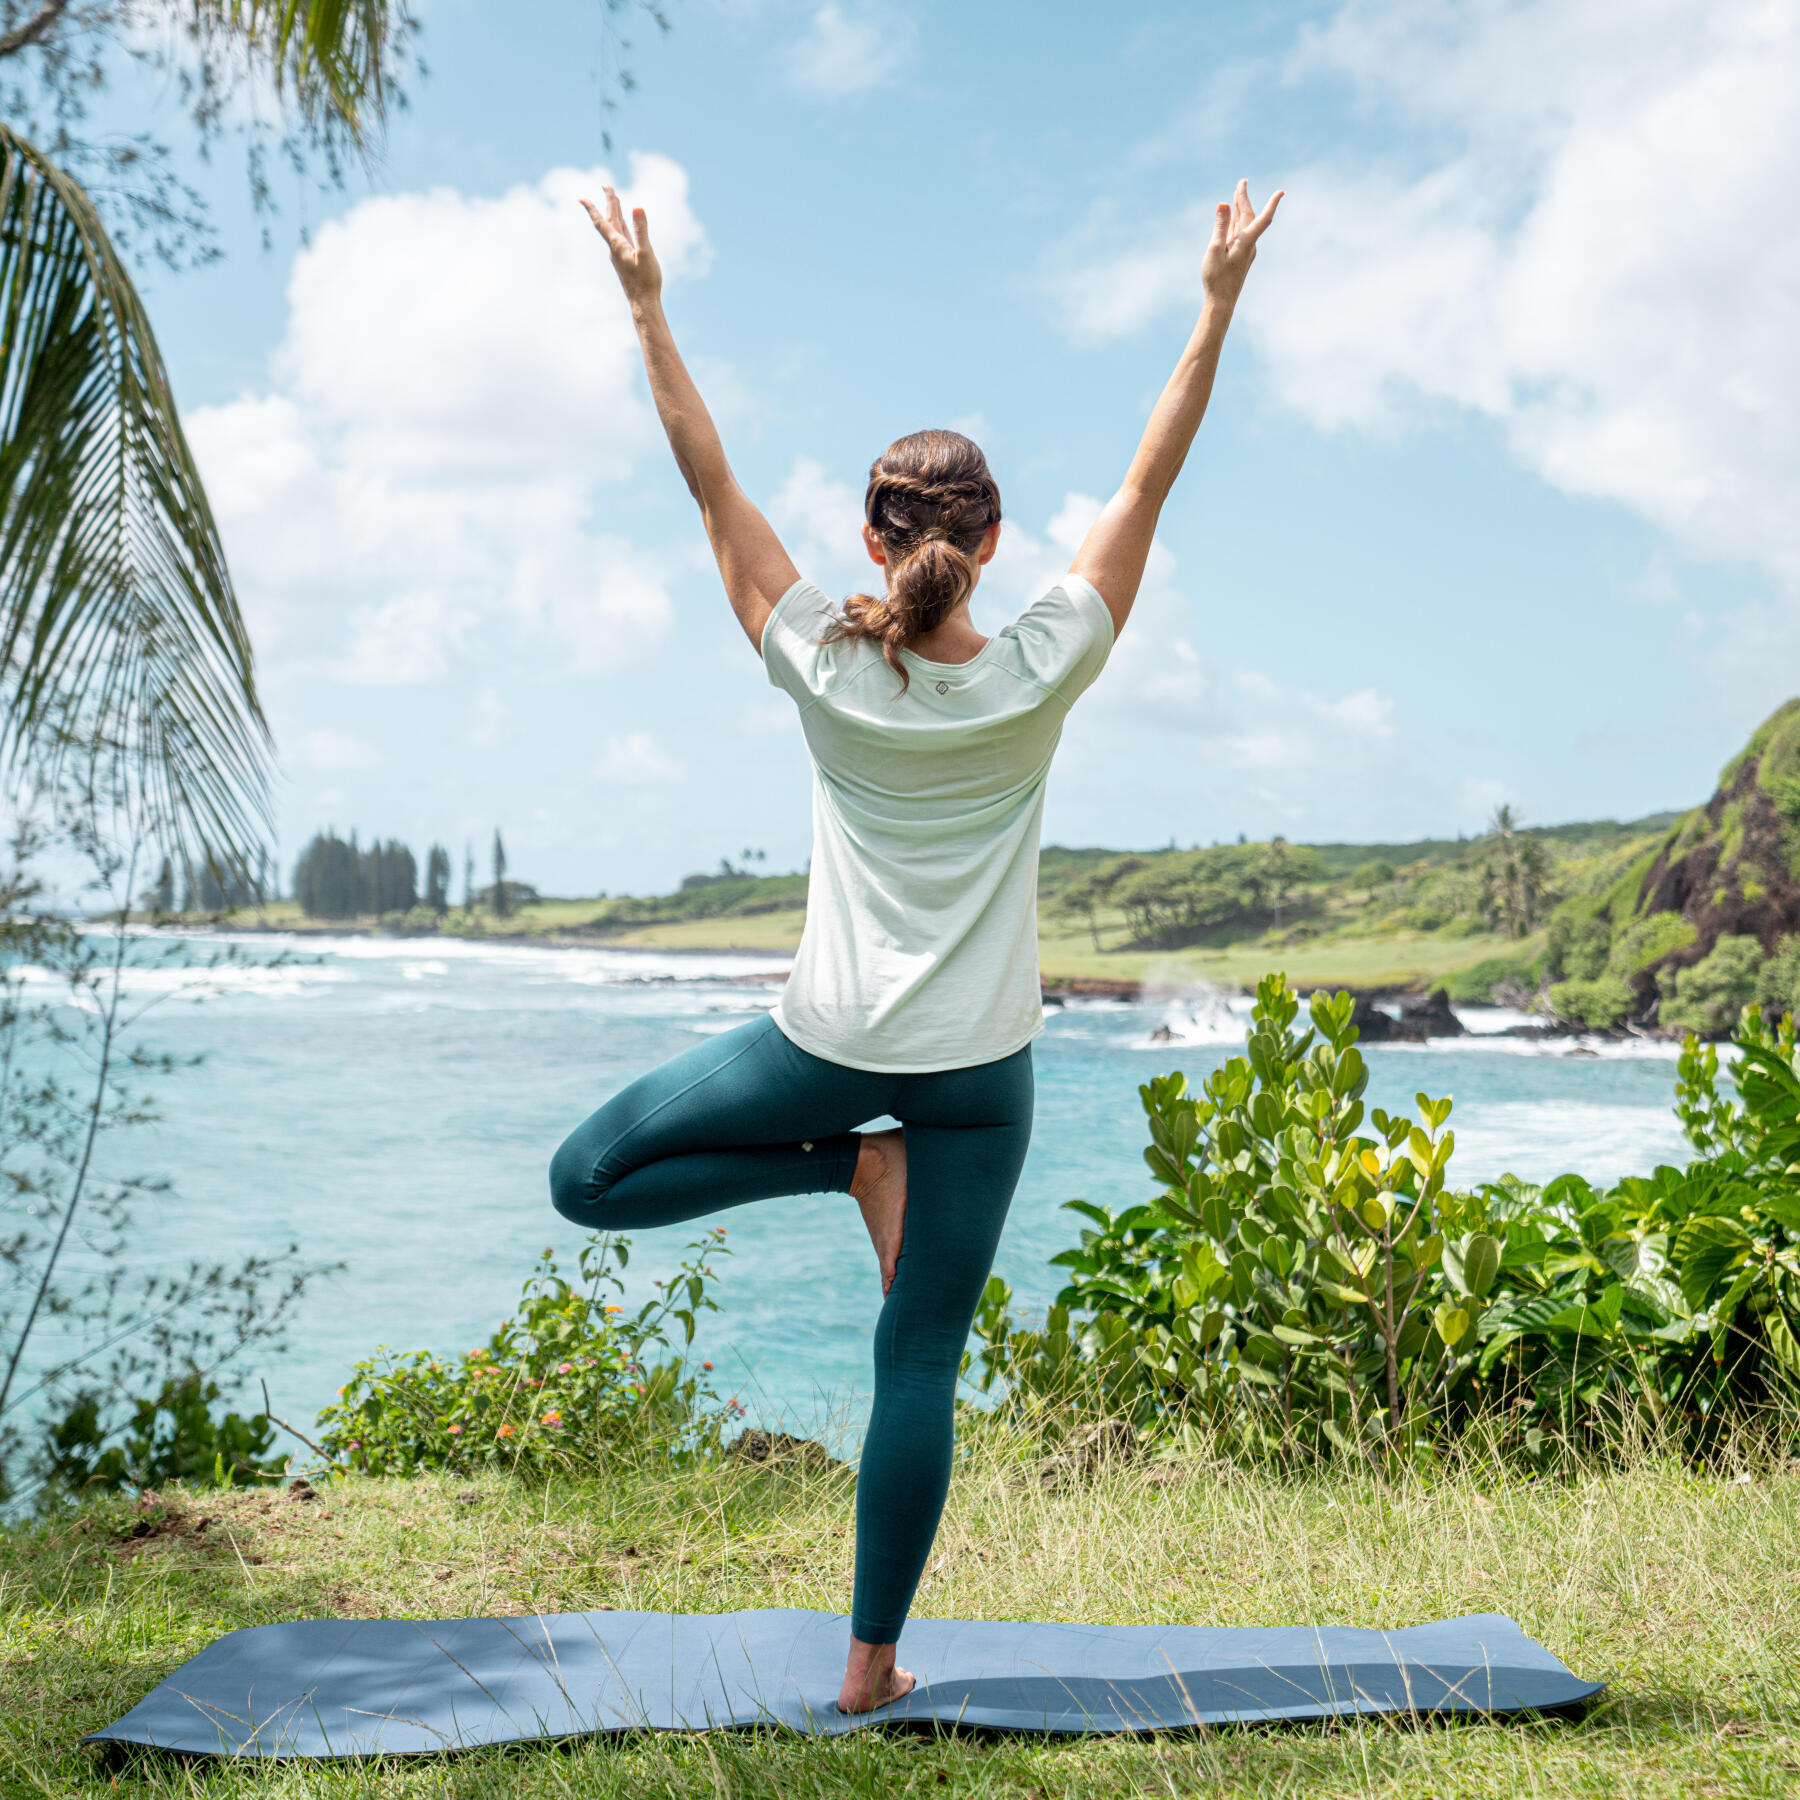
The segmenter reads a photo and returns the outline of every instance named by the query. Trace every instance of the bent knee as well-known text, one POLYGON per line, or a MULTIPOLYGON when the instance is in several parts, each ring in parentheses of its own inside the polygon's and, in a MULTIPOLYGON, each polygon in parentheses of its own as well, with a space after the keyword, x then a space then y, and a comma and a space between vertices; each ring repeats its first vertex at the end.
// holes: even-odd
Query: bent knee
POLYGON ((558 1149, 551 1161, 549 1175, 552 1203, 558 1213, 577 1224, 591 1227, 596 1226, 609 1184, 605 1177, 589 1133, 583 1128, 571 1134, 558 1149))

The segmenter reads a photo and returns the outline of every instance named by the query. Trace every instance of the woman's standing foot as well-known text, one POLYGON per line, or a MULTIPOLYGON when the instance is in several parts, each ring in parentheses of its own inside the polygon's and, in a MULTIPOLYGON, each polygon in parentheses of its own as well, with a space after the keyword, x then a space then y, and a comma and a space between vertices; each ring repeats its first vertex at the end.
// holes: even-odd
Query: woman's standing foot
POLYGON ((863 1713, 885 1706, 903 1697, 914 1688, 916 1677, 895 1663, 895 1644, 869 1644, 853 1638, 844 1680, 837 1703, 839 1710, 846 1713, 863 1713))
POLYGON ((906 1158, 904 1134, 899 1128, 863 1134, 850 1192, 858 1204, 880 1265, 883 1295, 892 1287, 903 1241, 906 1205, 906 1158))

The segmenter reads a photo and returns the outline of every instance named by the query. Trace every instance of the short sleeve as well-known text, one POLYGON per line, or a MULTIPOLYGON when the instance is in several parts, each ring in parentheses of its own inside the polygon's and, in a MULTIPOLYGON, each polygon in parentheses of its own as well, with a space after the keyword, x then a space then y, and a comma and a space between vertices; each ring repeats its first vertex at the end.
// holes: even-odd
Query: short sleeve
POLYGON ((769 682, 791 694, 803 706, 818 695, 822 656, 822 640, 834 616, 831 601, 816 585, 801 579, 786 591, 776 604, 764 626, 760 648, 769 682))
POLYGON ((1084 578, 1071 572, 1030 608, 1011 626, 1027 676, 1071 706, 1104 668, 1114 642, 1112 615, 1096 589, 1084 578))

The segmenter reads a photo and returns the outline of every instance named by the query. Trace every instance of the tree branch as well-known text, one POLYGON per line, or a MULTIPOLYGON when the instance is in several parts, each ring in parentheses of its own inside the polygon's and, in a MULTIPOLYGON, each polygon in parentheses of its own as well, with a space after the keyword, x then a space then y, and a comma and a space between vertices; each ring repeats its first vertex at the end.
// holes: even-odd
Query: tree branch
POLYGON ((266 1380, 261 1383, 264 1402, 263 1417, 291 1435, 325 1459, 328 1464, 334 1461, 330 1454, 314 1441, 285 1420, 273 1415, 269 1408, 269 1397, 266 1380))
POLYGON ((38 13, 23 24, 0 36, 0 58, 14 55, 40 41, 51 32, 60 21, 68 6, 70 0, 49 0, 38 13))

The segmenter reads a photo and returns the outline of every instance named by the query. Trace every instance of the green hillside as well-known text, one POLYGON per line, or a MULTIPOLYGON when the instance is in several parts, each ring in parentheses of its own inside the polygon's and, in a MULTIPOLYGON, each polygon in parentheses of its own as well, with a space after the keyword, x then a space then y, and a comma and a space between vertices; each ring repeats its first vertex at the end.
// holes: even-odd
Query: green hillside
MULTIPOLYGON (((1800 698, 1778 709, 1727 767, 1706 806, 1634 820, 1527 826, 1502 807, 1479 837, 1378 844, 1246 842, 1133 851, 1052 845, 1042 849, 1039 890, 1040 960, 1048 984, 1116 991, 1196 981, 1242 988, 1277 966, 1299 985, 1395 991, 1445 985, 1454 1000, 1509 1002, 1576 1026, 1726 1033, 1748 1002, 1783 1011, 1800 1007, 1800 698)), ((305 932, 361 929, 614 943, 674 950, 792 950, 805 923, 805 875, 757 875, 724 863, 662 895, 530 901, 497 918, 482 901, 438 915, 421 906, 375 920, 307 920, 291 902, 253 909, 262 925, 305 932)))
POLYGON ((1656 844, 1642 854, 1621 853, 1616 878, 1565 899, 1550 920, 1543 973, 1551 980, 1548 1001, 1563 1016, 1601 1027, 1630 1022, 1715 1035, 1728 1029, 1746 1003, 1786 1012, 1800 1006, 1800 698, 1778 708, 1727 766, 1707 804, 1678 818, 1656 844))

